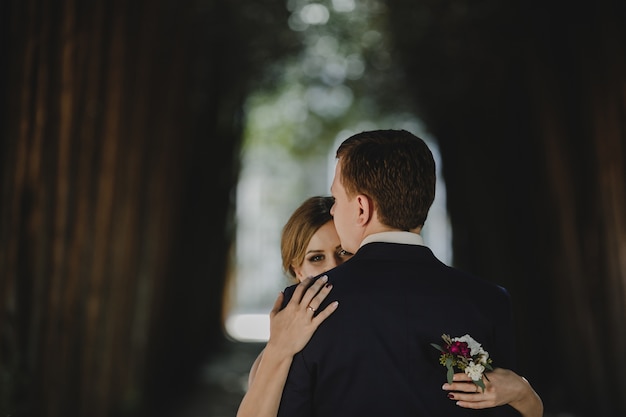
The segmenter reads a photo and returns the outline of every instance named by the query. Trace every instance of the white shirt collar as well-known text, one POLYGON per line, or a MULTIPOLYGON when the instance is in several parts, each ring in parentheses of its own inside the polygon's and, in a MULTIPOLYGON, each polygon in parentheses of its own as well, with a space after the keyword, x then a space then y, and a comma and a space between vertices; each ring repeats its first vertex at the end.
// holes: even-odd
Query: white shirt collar
POLYGON ((360 247, 368 243, 376 242, 395 243, 414 245, 424 245, 424 242, 422 236, 416 233, 403 231, 389 231, 387 232, 383 232, 371 234, 364 238, 360 245, 360 247))

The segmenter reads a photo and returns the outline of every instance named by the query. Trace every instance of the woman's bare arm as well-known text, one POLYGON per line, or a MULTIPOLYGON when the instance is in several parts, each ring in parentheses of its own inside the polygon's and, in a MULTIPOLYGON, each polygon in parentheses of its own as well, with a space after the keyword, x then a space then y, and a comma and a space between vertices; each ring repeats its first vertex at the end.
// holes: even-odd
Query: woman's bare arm
POLYGON ((237 413, 237 417, 276 417, 278 412, 283 389, 294 355, 303 349, 319 325, 336 310, 338 303, 334 301, 316 315, 317 308, 330 292, 332 285, 327 284, 327 277, 323 276, 311 284, 312 279, 308 278, 297 286, 292 298, 284 309, 280 309, 283 299, 282 292, 278 297, 270 314, 270 335, 267 345, 255 361, 251 369, 248 389, 242 400, 237 413))

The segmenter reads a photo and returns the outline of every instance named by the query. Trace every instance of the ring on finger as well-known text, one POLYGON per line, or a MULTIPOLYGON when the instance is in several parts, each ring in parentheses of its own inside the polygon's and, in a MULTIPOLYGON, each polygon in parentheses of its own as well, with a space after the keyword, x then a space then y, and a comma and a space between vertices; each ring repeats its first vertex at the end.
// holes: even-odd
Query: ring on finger
POLYGON ((317 311, 316 310, 316 308, 315 308, 310 305, 308 305, 307 309, 313 312, 317 311))

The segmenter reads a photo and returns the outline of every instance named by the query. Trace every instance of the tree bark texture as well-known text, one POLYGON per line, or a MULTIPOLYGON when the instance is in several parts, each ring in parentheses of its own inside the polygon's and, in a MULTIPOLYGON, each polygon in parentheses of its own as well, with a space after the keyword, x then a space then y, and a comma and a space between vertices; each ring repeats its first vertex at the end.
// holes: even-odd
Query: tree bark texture
POLYGON ((275 34, 270 41, 267 26, 286 21, 284 6, 262 1, 248 3, 247 14, 241 13, 242 1, 59 1, 31 0, 3 2, 3 54, 7 68, 2 81, 4 114, 1 146, 0 269, 0 414, 18 416, 78 416, 165 415, 174 398, 191 384, 199 366, 223 339, 222 316, 226 269, 234 232, 234 191, 237 179, 242 128, 241 117, 245 93, 260 76, 263 63, 286 44, 275 34))
POLYGON ((406 65, 414 95, 425 121, 440 143, 453 236, 454 264, 505 286, 512 294, 518 328, 519 367, 544 398, 547 413, 569 412, 576 416, 605 416, 626 415, 625 382, 618 376, 626 373, 626 334, 623 323, 626 318, 626 93, 626 8, 623 2, 600 1, 580 9, 552 2, 442 1, 404 2, 391 0, 390 5, 397 48, 406 65), (417 28, 409 22, 422 22, 417 28))

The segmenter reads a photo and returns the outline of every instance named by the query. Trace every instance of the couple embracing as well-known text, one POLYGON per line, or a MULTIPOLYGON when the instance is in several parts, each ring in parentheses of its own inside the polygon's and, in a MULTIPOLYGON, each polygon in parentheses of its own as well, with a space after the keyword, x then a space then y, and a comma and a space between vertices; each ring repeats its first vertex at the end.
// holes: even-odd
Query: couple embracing
MULTIPOLYGON (((435 196, 436 169, 432 154, 424 141, 405 130, 380 130, 358 133, 345 140, 336 151, 337 163, 331 191, 334 202, 330 211, 342 249, 353 254, 349 260, 317 277, 287 288, 270 315, 276 328, 298 314, 298 325, 310 332, 303 346, 292 347, 295 354, 281 364, 286 376, 276 386, 282 393, 261 401, 275 401, 278 416, 394 416, 455 416, 472 415, 515 416, 542 413, 541 401, 536 395, 518 408, 507 405, 486 408, 480 411, 458 406, 454 400, 462 400, 469 395, 484 395, 484 367, 515 369, 514 330, 510 297, 504 288, 443 264, 424 243, 420 234, 435 196), (455 357, 445 347, 443 353, 432 345, 446 345, 441 336, 460 337, 453 345, 485 354, 471 366, 479 371, 475 394, 461 390, 441 391, 446 377, 445 359, 455 357)), ((276 342, 271 336, 265 353, 276 352, 276 342)), ((271 377, 265 383, 272 385, 271 377)))

